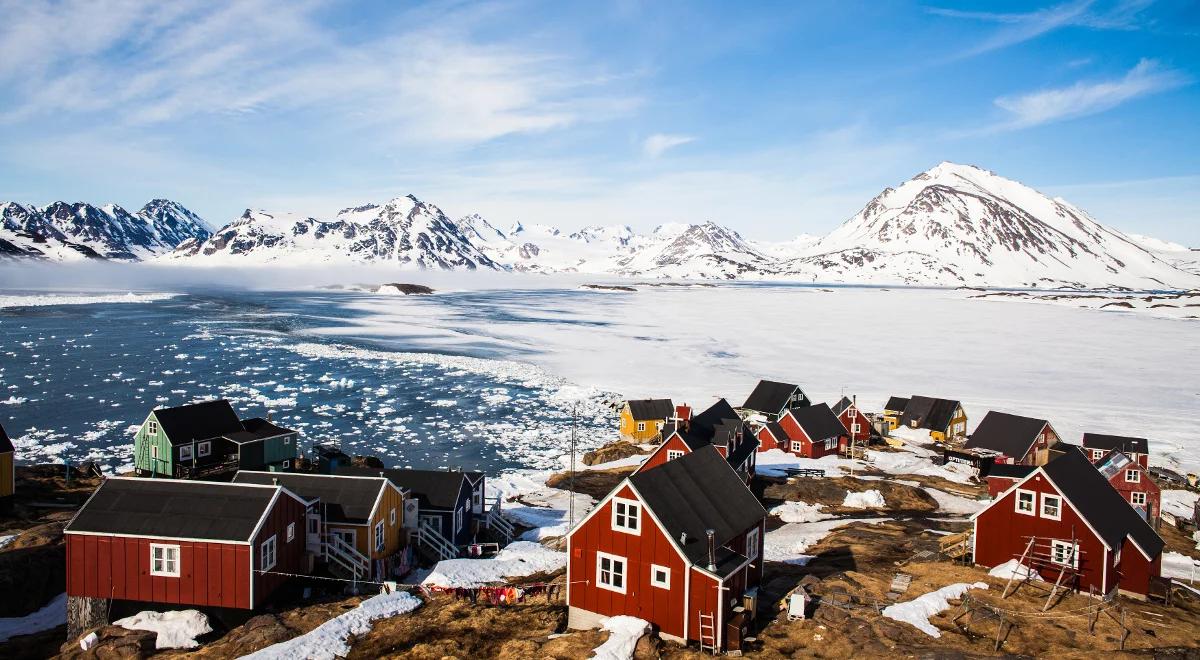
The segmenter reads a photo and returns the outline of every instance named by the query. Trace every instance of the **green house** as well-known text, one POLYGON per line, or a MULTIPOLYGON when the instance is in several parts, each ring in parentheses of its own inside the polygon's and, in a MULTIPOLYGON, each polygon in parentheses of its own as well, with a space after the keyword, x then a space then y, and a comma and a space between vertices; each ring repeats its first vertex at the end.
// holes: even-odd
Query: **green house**
POLYGON ((298 435, 296 431, 277 426, 262 418, 239 419, 229 402, 223 399, 152 411, 137 432, 134 445, 135 469, 140 476, 177 478, 198 478, 239 470, 291 470, 298 455, 298 435))

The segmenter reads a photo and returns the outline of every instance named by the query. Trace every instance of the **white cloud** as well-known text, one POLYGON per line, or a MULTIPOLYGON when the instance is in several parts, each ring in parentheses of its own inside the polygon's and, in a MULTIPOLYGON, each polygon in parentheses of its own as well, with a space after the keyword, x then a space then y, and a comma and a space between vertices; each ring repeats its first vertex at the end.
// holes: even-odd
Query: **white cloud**
POLYGON ((1105 111, 1135 98, 1171 89, 1187 83, 1187 78, 1178 72, 1163 68, 1154 61, 1144 59, 1119 79, 1091 83, 1079 82, 1067 87, 1041 90, 1017 96, 1000 97, 995 100, 996 105, 1009 113, 1010 118, 997 128, 1014 129, 1029 127, 1065 119, 1090 115, 1105 111))
POLYGON ((673 134, 662 134, 661 133, 651 135, 644 140, 642 145, 643 153, 650 158, 656 158, 660 156, 668 150, 681 145, 693 142, 696 138, 692 136, 673 134))

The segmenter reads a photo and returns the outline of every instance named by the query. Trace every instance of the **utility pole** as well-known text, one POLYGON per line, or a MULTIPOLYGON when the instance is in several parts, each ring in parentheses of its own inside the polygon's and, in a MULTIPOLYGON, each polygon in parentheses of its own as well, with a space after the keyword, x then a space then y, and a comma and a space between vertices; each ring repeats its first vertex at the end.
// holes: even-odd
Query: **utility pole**
POLYGON ((569 520, 568 533, 573 528, 574 522, 575 471, 576 434, 577 430, 578 403, 576 400, 572 407, 572 424, 570 440, 570 457, 569 480, 569 520))

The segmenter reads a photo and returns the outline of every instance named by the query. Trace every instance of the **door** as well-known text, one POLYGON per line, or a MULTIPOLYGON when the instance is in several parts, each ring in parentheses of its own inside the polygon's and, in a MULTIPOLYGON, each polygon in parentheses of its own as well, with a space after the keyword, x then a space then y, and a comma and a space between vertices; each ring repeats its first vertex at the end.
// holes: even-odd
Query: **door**
POLYGON ((320 515, 316 513, 308 513, 306 516, 306 548, 309 552, 320 553, 321 547, 321 522, 320 515))
POLYGON ((329 531, 329 536, 337 537, 344 541, 357 551, 358 550, 356 542, 356 530, 346 529, 331 529, 329 531))
POLYGON ((421 515, 420 519, 422 527, 429 526, 438 534, 444 536, 442 532, 442 517, 438 515, 421 515))

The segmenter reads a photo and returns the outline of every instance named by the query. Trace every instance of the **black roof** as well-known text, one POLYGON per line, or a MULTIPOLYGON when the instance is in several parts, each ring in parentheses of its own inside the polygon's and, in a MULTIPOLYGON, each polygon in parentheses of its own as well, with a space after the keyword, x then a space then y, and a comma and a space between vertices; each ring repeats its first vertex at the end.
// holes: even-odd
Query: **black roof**
POLYGON ((713 429, 725 420, 740 420, 740 417, 735 410, 726 399, 721 398, 707 409, 693 416, 690 422, 690 428, 694 429, 701 428, 706 429, 706 431, 713 429))
POLYGON ((347 466, 336 469, 336 475, 380 476, 380 473, 398 487, 409 491, 418 501, 421 509, 451 511, 455 509, 459 501, 459 495, 467 477, 465 473, 457 471, 445 471, 390 468, 384 469, 347 466))
POLYGON ((162 430, 168 437, 173 445, 190 443, 194 441, 214 438, 243 431, 244 427, 228 401, 223 399, 159 409, 152 411, 162 430))
POLYGON ((840 415, 854 403, 847 397, 843 396, 831 409, 835 415, 840 415))
POLYGON ((765 426, 776 440, 781 441, 788 439, 788 435, 785 429, 777 422, 771 422, 765 425, 765 426))
POLYGON ((848 434, 846 428, 826 403, 821 403, 798 409, 792 409, 789 413, 809 438, 814 442, 828 438, 837 437, 848 434))
POLYGON ((0 425, 0 453, 6 453, 15 451, 14 447, 9 437, 5 431, 2 425, 0 425))
POLYGON ((1000 477, 1016 479, 1022 479, 1032 472, 1037 469, 1036 466, 1009 464, 993 463, 990 467, 987 474, 988 477, 1000 477))
POLYGON ((223 541, 248 541, 279 489, 223 483, 183 480, 128 478, 110 478, 105 480, 67 525, 64 531, 223 541))
MULTIPOLYGON (((765 518, 767 512, 739 477, 713 447, 705 447, 646 471, 631 475, 628 479, 672 539, 679 544, 682 533, 686 533, 686 539, 680 546, 690 561, 701 566, 707 565, 707 550, 706 529, 714 529, 716 546, 720 548, 765 518)), ((737 566, 735 562, 720 561, 731 556, 729 550, 718 553, 719 564, 727 565, 730 570, 737 566)))
POLYGON ((693 451, 713 444, 727 446, 732 436, 742 432, 742 441, 727 458, 730 465, 736 467, 746 460, 757 448, 757 443, 747 424, 740 418, 730 404, 722 398, 689 422, 681 424, 671 423, 664 427, 662 435, 667 438, 674 434, 678 434, 686 445, 693 451))
POLYGON ((742 409, 773 415, 780 413, 787 405, 790 398, 795 391, 799 389, 799 385, 765 380, 760 380, 743 405, 742 409))
POLYGON ((917 422, 916 427, 929 430, 944 431, 948 428, 956 410, 960 405, 958 401, 914 395, 910 397, 900 419, 900 424, 911 428, 913 420, 917 422))
POLYGON ((354 524, 367 524, 385 480, 381 478, 374 479, 302 473, 239 471, 233 479, 233 483, 270 485, 276 482, 309 502, 320 499, 327 521, 354 524))
POLYGON ((1028 452, 1036 441, 1039 433, 1049 423, 1045 420, 994 411, 989 411, 965 443, 965 448, 980 448, 998 451, 1015 460, 1021 460, 1028 452))
POLYGON ((670 399, 648 399, 644 400, 631 400, 627 401, 633 420, 665 420, 673 417, 675 413, 674 405, 670 399))
POLYGON ((350 457, 337 446, 330 444, 318 444, 313 446, 313 451, 318 457, 326 459, 349 459, 350 457))
POLYGON ((276 425, 271 422, 261 418, 256 417, 242 421, 244 431, 224 435, 229 439, 240 444, 287 434, 295 433, 295 431, 276 425))
POLYGON ((1148 453, 1148 441, 1144 438, 1122 436, 1091 433, 1083 433, 1083 444, 1085 448, 1110 450, 1115 449, 1128 453, 1137 453, 1144 454, 1148 453))
POLYGON ((1107 480, 1079 450, 1066 452, 1041 468, 1079 513, 1096 531, 1111 549, 1119 549, 1125 536, 1131 537, 1152 559, 1162 551, 1165 543, 1132 506, 1107 480))
POLYGON ((909 399, 895 396, 891 396, 886 403, 884 407, 885 410, 892 411, 903 412, 909 403, 909 399))

